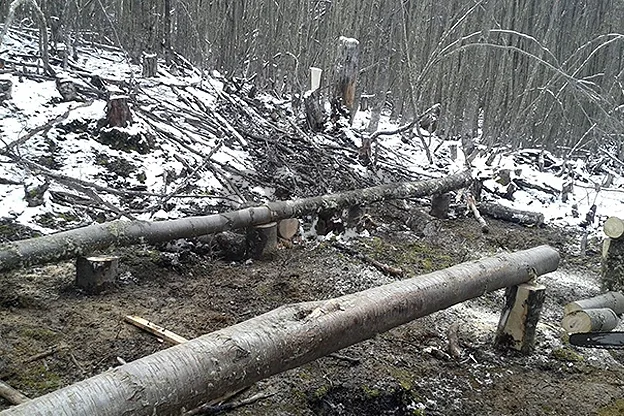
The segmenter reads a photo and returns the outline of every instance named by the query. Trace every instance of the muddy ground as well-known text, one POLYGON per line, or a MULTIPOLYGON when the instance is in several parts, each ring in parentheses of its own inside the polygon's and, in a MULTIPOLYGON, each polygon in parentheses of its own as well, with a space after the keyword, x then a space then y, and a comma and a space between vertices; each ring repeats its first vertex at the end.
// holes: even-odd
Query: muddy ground
MULTIPOLYGON (((558 328, 565 302, 599 293, 598 241, 591 241, 588 256, 580 256, 575 231, 550 228, 527 228, 489 219, 491 232, 483 235, 474 219, 431 220, 416 207, 408 210, 385 206, 370 208, 369 236, 351 240, 357 250, 391 266, 403 268, 410 277, 504 250, 514 250, 549 244, 560 250, 563 259, 559 272, 539 278, 550 290, 539 329, 537 351, 529 356, 493 349, 492 341, 504 295, 499 291, 426 317, 324 358, 263 381, 233 399, 234 403, 259 392, 271 396, 228 412, 235 415, 624 415, 624 361, 618 352, 583 350, 564 344, 558 328), (446 354, 446 329, 458 322, 462 356, 454 360, 446 354)), ((217 252, 184 248, 177 252, 159 247, 136 247, 114 251, 121 255, 124 271, 117 286, 99 295, 90 297, 73 287, 74 265, 68 262, 1 275, 0 306, 0 378, 32 398, 168 347, 165 343, 123 322, 124 314, 140 315, 189 339, 247 319, 287 303, 334 297, 396 280, 337 249, 330 241, 305 240, 292 248, 279 250, 271 260, 230 262, 220 259, 217 252)), ((27 230, 14 230, 3 224, 2 238, 28 235, 27 230)), ((0 410, 9 405, 0 399, 0 410)))

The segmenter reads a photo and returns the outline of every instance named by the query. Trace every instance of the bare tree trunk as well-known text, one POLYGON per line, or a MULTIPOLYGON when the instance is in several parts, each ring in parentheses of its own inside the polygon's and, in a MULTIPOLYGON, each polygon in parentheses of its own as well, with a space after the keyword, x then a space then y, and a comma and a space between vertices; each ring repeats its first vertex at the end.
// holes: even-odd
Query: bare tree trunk
POLYGON ((404 182, 298 200, 270 202, 263 206, 200 217, 193 217, 169 221, 152 222, 144 221, 114 221, 27 240, 12 242, 0 247, 0 270, 7 270, 19 267, 78 257, 112 245, 121 246, 143 243, 153 243, 214 233, 254 225, 264 224, 286 218, 301 217, 302 214, 343 208, 355 205, 366 205, 388 199, 399 199, 443 193, 469 186, 472 180, 470 172, 461 173, 438 179, 416 182, 404 182))
POLYGON ((547 245, 531 249, 460 264, 447 269, 333 299, 287 305, 257 317, 148 356, 2 412, 2 416, 38 414, 43 415, 167 415, 180 414, 181 408, 193 408, 204 402, 248 386, 267 377, 299 366, 413 320, 491 291, 528 282, 533 276, 555 271, 560 260, 557 251, 547 245))

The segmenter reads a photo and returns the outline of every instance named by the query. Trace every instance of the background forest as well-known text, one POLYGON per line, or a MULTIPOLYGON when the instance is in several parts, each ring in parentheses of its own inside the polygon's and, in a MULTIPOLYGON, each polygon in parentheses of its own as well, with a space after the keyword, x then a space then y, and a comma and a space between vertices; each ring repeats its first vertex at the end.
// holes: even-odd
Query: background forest
MULTIPOLYGON (((51 29, 52 41, 72 44, 85 41, 123 46, 133 61, 139 61, 143 52, 163 53, 168 62, 178 53, 199 66, 253 82, 258 88, 284 97, 307 89, 309 66, 317 66, 330 75, 339 35, 360 40, 360 75, 357 94, 378 114, 381 109, 390 111, 393 117, 408 119, 438 101, 441 105, 438 134, 444 137, 475 137, 482 126, 482 144, 540 147, 565 155, 574 151, 591 152, 602 150, 624 157, 624 2, 616 0, 484 0, 470 1, 448 0, 399 1, 297 0, 40 0, 40 6, 51 29)), ((15 22, 35 25, 35 16, 24 6, 15 22)), ((4 1, 0 10, 6 17, 10 2, 4 1)), ((376 129, 376 117, 372 117, 370 130, 376 129)))

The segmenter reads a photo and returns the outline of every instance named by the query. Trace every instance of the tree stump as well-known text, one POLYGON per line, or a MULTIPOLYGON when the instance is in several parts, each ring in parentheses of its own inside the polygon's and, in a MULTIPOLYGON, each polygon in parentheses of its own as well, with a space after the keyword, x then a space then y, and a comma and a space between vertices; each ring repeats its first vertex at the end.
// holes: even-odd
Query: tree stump
POLYGON ((128 96, 122 95, 114 95, 109 98, 106 108, 106 126, 113 127, 125 127, 132 123, 132 115, 128 103, 128 96))
POLYGON ((499 347, 509 347, 517 350, 523 353, 529 353, 534 349, 536 329, 542 307, 545 297, 545 286, 529 283, 519 285, 507 288, 506 293, 506 302, 499 323, 495 340, 495 345, 499 347))
POLYGON ((619 323, 619 319, 615 312, 609 308, 598 308, 594 309, 589 309, 577 310, 564 316, 561 325, 568 333, 578 333, 595 332, 610 331, 616 327, 619 323))
POLYGON ((56 78, 56 87, 62 98, 64 102, 73 101, 79 101, 79 97, 77 87, 75 83, 72 79, 68 78, 56 78))
POLYGON ((305 106, 306 119, 311 130, 315 132, 323 130, 325 119, 325 114, 322 107, 318 90, 313 92, 307 92, 304 96, 304 108, 305 106))
POLYGON ((604 289, 614 291, 624 291, 624 238, 622 238, 623 231, 620 231, 624 226, 619 218, 615 217, 611 217, 605 223, 603 230, 608 237, 604 240, 602 254, 602 284, 604 289))
POLYGON ((335 66, 336 80, 333 101, 339 113, 343 106, 347 109, 349 117, 353 116, 355 112, 356 94, 355 95, 357 77, 359 69, 359 41, 355 39, 342 36, 339 39, 338 51, 335 66))
POLYGON ((0 102, 11 99, 12 97, 12 85, 13 85, 11 80, 0 80, 0 102))
POLYGON ((153 53, 144 53, 142 57, 142 74, 144 78, 156 77, 158 71, 157 58, 157 54, 153 53))
POLYGON ((118 273, 119 257, 113 256, 96 256, 92 257, 78 257, 76 263, 76 286, 82 289, 89 294, 95 294, 99 293, 114 283, 118 273))
POLYGON ((436 218, 441 219, 448 219, 449 208, 451 200, 451 196, 448 192, 444 194, 434 195, 431 200, 431 206, 430 215, 436 218))
POLYGON ((252 259, 259 259, 270 258, 277 247, 277 222, 272 222, 270 223, 249 227, 247 230, 247 252, 252 259))

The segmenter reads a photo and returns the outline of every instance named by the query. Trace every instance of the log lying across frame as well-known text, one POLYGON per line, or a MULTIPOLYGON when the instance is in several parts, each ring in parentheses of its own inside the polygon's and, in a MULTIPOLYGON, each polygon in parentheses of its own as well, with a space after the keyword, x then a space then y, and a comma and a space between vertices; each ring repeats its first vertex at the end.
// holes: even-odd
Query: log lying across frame
POLYGON ((112 246, 124 246, 145 243, 154 243, 209 234, 254 225, 264 224, 287 218, 295 218, 306 214, 349 207, 353 205, 365 205, 390 199, 402 199, 438 194, 466 187, 472 182, 470 172, 466 171, 439 179, 391 184, 298 200, 271 202, 262 206, 200 217, 193 217, 167 221, 154 222, 144 221, 114 221, 36 238, 13 242, 0 246, 0 271, 38 264, 75 258, 112 246))
POLYGON ((2 412, 0 416, 23 415, 165 415, 180 414, 181 408, 190 409, 204 402, 250 385, 269 376, 294 368, 408 322, 488 292, 526 282, 537 276, 556 270, 559 262, 559 253, 548 245, 460 264, 440 271, 328 300, 287 305, 249 320, 145 357, 2 412))

